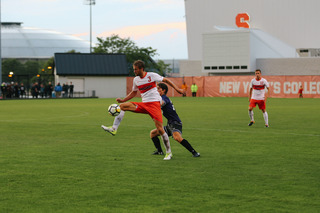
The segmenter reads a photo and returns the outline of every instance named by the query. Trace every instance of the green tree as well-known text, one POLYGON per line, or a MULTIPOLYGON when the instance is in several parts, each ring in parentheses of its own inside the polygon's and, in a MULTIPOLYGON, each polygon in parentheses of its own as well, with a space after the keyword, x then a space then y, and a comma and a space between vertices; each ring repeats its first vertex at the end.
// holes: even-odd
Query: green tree
POLYGON ((134 76, 132 65, 135 60, 143 60, 146 64, 147 70, 157 72, 161 75, 165 75, 166 72, 169 71, 169 65, 166 65, 163 61, 155 62, 152 58, 157 55, 158 55, 157 50, 150 47, 145 48, 141 48, 136 45, 130 38, 121 38, 117 35, 111 35, 110 37, 102 38, 97 37, 98 43, 97 47, 93 47, 94 53, 109 53, 116 54, 118 53, 125 54, 127 59, 129 72, 130 75, 134 76))
POLYGON ((23 75, 25 72, 25 68, 23 64, 19 61, 15 59, 7 59, 2 62, 2 69, 3 81, 5 82, 9 82, 17 80, 18 76, 23 75), (9 77, 9 73, 12 72, 13 74, 13 76, 9 77))

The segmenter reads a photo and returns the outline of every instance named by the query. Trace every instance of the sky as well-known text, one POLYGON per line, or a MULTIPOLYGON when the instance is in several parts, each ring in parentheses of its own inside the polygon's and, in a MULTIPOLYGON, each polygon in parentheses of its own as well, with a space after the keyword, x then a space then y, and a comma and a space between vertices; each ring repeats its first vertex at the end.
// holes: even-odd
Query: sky
MULTIPOLYGON (((187 59, 188 55, 187 50, 187 46, 185 14, 184 0, 95 0, 96 4, 92 6, 92 42, 97 43, 96 37, 100 37, 104 38, 114 34, 116 34, 123 38, 129 38, 133 41, 140 47, 150 47, 157 50, 158 55, 154 59, 187 59)), ((1 22, 23 22, 22 27, 31 27, 55 31, 70 35, 73 35, 85 40, 90 41, 90 6, 85 4, 89 0, 1 0, 1 22)))

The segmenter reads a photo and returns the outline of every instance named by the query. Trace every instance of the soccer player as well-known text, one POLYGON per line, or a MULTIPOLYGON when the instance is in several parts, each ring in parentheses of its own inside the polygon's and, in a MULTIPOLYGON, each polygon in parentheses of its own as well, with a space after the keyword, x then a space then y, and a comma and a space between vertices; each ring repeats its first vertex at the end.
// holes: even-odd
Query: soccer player
MULTIPOLYGON (((192 153, 193 157, 200 157, 200 153, 196 152, 194 148, 191 145, 186 139, 182 138, 182 123, 171 101, 166 95, 168 91, 168 88, 166 84, 162 83, 158 83, 157 89, 162 98, 161 109, 162 107, 163 116, 167 118, 167 126, 164 127, 165 132, 170 136, 171 136, 178 142, 183 146, 190 152, 192 153)), ((153 129, 150 133, 150 137, 152 140, 154 144, 157 149, 153 154, 154 155, 161 155, 163 154, 158 136, 159 136, 157 129, 153 129)))
POLYGON ((172 82, 168 79, 163 77, 156 73, 152 72, 145 72, 145 66, 144 61, 138 60, 133 63, 134 72, 136 76, 133 81, 132 91, 123 99, 119 98, 116 99, 118 103, 122 103, 120 105, 121 111, 119 115, 115 117, 114 121, 113 126, 109 127, 102 125, 101 127, 115 137, 118 128, 123 118, 126 111, 132 111, 130 112, 149 114, 153 120, 155 124, 157 131, 161 136, 166 148, 166 155, 164 160, 170 160, 172 156, 170 144, 169 139, 167 134, 163 128, 163 123, 160 103, 162 99, 157 90, 156 82, 164 82, 168 84, 181 94, 186 92, 180 89, 172 82), (142 98, 142 102, 126 102, 136 96, 139 89, 142 98))
POLYGON ((267 127, 269 127, 268 120, 268 115, 266 111, 266 105, 267 97, 269 90, 269 84, 266 79, 262 78, 261 75, 261 71, 262 70, 258 69, 255 72, 255 78, 251 80, 250 84, 249 101, 250 101, 249 108, 249 116, 251 120, 248 126, 252 126, 255 123, 254 118, 253 108, 258 104, 260 110, 262 110, 266 128, 267 127), (265 88, 267 89, 267 93, 265 92, 265 88))
POLYGON ((298 92, 299 94, 299 98, 303 98, 303 87, 301 85, 300 88, 298 92))

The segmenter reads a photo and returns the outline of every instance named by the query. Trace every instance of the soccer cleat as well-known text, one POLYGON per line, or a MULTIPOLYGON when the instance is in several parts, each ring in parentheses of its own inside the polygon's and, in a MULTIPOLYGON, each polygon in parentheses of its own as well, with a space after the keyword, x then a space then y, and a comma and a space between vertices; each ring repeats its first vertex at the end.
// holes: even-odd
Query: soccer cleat
POLYGON ((171 160, 172 156, 173 156, 172 153, 167 153, 164 158, 163 160, 171 160))
POLYGON ((160 151, 157 150, 153 152, 152 155, 163 155, 163 153, 164 152, 160 151))
POLYGON ((101 125, 101 128, 107 132, 108 132, 112 135, 115 136, 117 132, 116 130, 115 130, 111 127, 107 127, 103 125, 101 125))
POLYGON ((256 122, 252 121, 247 125, 249 126, 251 126, 256 122))
POLYGON ((200 157, 200 153, 195 152, 191 154, 193 154, 193 157, 200 157))
POLYGON ((265 125, 266 128, 270 127, 268 126, 270 125, 265 125))

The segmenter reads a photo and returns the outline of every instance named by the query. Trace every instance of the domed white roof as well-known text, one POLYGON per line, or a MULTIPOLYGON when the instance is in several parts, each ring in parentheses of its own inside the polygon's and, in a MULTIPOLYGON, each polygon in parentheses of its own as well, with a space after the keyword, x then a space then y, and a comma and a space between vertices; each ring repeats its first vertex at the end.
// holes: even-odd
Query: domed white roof
POLYGON ((90 42, 81 39, 74 36, 68 35, 53 31, 38 29, 36 28, 22 27, 20 22, 2 22, 1 25, 1 54, 2 58, 49 58, 54 56, 54 53, 62 53, 67 52, 71 50, 75 50, 77 52, 86 53, 90 53, 90 42))

